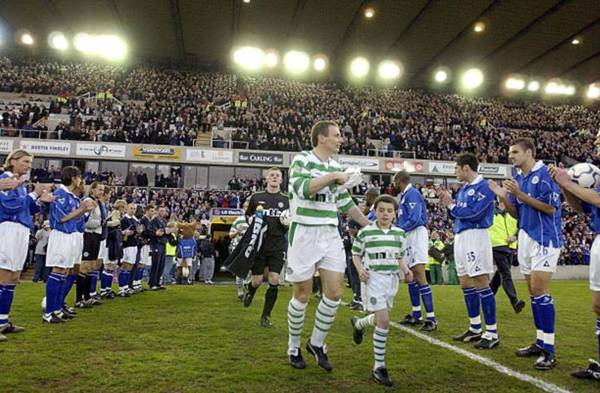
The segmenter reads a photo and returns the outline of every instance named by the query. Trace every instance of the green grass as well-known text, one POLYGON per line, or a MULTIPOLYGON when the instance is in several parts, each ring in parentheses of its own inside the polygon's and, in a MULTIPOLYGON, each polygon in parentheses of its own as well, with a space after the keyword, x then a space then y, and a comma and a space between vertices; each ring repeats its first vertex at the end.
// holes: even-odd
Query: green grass
MULTIPOLYGON (((233 286, 215 286, 171 287, 166 291, 140 294, 128 299, 115 299, 91 310, 81 310, 78 318, 63 325, 42 325, 40 303, 45 288, 39 284, 25 283, 18 286, 11 315, 14 322, 27 328, 23 334, 8 336, 8 340, 0 344, 0 391, 5 392, 90 392, 358 392, 383 391, 381 387, 371 382, 372 352, 370 331, 361 347, 353 344, 349 322, 352 312, 342 306, 327 341, 334 371, 328 374, 318 368, 313 359, 307 359, 307 370, 293 370, 287 364, 286 350, 287 344, 286 309, 291 293, 290 288, 282 289, 273 316, 274 328, 261 329, 258 322, 265 288, 260 289, 253 305, 246 309, 238 303, 233 286)), ((553 371, 543 373, 533 369, 531 359, 515 358, 513 349, 533 342, 534 334, 529 306, 520 314, 515 316, 503 293, 498 296, 498 324, 502 342, 498 349, 490 352, 477 352, 515 370, 532 375, 575 392, 598 392, 600 384, 590 381, 577 381, 568 375, 571 370, 587 364, 587 359, 596 355, 595 319, 591 311, 591 295, 584 281, 558 281, 552 285, 557 311, 556 335, 559 364, 553 371)), ((532 386, 392 328, 388 341, 387 365, 400 390, 420 392, 540 392, 532 386)), ((434 298, 441 328, 432 336, 451 343, 451 337, 468 326, 460 287, 434 286, 434 298)), ((407 289, 403 284, 396 299, 393 319, 400 319, 408 309, 407 289)), ((308 311, 302 345, 310 335, 316 301, 312 300, 308 311)), ((517 283, 522 298, 527 298, 523 283, 517 283)), ((458 346, 476 352, 466 343, 458 346)))

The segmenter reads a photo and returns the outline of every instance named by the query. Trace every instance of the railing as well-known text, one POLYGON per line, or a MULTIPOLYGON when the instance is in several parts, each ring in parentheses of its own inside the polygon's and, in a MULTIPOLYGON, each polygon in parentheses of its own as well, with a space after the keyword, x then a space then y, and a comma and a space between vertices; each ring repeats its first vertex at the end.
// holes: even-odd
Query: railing
POLYGON ((215 148, 236 149, 249 149, 249 143, 248 141, 236 140, 225 140, 213 139, 211 145, 211 147, 215 148))
POLYGON ((389 150, 385 151, 379 147, 374 149, 366 149, 367 156, 376 157, 385 157, 397 159, 416 159, 416 151, 405 151, 389 150))

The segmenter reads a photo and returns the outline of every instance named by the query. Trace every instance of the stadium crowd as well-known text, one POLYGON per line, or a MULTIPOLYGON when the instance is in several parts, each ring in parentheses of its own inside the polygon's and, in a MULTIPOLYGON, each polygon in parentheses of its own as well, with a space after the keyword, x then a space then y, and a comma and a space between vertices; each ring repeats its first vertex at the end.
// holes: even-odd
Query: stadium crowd
POLYGON ((531 102, 517 102, 492 98, 472 98, 391 88, 352 87, 333 83, 309 83, 270 78, 133 66, 129 68, 121 66, 2 58, 0 62, 0 90, 8 92, 50 94, 65 98, 46 107, 42 104, 30 103, 3 108, 0 128, 5 135, 13 135, 16 129, 24 129, 27 136, 35 137, 46 127, 48 114, 62 112, 70 115, 70 122, 60 124, 44 136, 49 138, 179 145, 192 145, 199 133, 231 126, 234 130, 231 140, 242 142, 246 148, 297 151, 309 146, 308 129, 317 118, 337 119, 346 140, 342 153, 356 155, 392 155, 394 151, 405 152, 422 159, 449 159, 458 152, 473 151, 484 162, 507 162, 506 144, 516 135, 535 135, 540 158, 558 162, 569 158, 579 161, 587 161, 600 120, 600 111, 576 105, 556 105, 531 102), (100 94, 101 98, 92 102, 79 97, 85 93, 100 94))

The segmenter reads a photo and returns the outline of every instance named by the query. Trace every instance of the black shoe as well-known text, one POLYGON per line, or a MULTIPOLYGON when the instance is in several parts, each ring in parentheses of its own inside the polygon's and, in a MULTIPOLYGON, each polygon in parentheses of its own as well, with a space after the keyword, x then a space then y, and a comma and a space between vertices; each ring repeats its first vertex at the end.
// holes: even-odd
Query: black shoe
POLYGON ((348 304, 349 309, 351 310, 360 311, 362 310, 362 306, 361 303, 353 300, 353 301, 348 304))
POLYGON ((79 301, 75 303, 75 308, 91 308, 92 306, 91 302, 83 301, 79 301))
POLYGON ((120 297, 130 297, 130 294, 129 293, 124 291, 125 292, 121 292, 117 295, 120 297))
POLYGON ((241 294, 237 296, 239 301, 242 302, 243 302, 244 298, 244 294, 241 294))
POLYGON ((423 331, 424 332, 431 332, 437 330, 437 322, 429 320, 426 320, 423 325, 419 330, 423 331))
MULTIPOLYGON (((252 292, 249 288, 245 293, 243 301, 244 307, 248 307, 251 305, 255 292, 256 291, 252 292)), ((248 286, 252 285, 249 282, 248 286)))
POLYGON ((72 315, 75 316, 77 315, 77 313, 75 309, 67 306, 66 304, 63 304, 62 308, 63 312, 66 311, 72 315))
POLYGON ((9 321, 6 325, 1 328, 0 329, 0 334, 19 333, 25 331, 25 328, 15 325, 11 322, 9 321))
POLYGON ((543 349, 534 343, 529 346, 522 348, 518 349, 515 353, 516 356, 521 357, 531 357, 538 356, 542 355, 543 349))
POLYGON ((261 321, 261 327, 265 328, 269 328, 272 327, 272 323, 270 317, 268 316, 262 316, 261 321))
POLYGON ((357 322, 359 318, 355 316, 350 319, 350 320, 353 330, 353 338, 355 343, 357 344, 361 344, 363 340, 363 330, 357 328, 356 326, 356 322, 357 322))
POLYGON ((325 346, 321 347, 318 347, 311 344, 310 339, 306 345, 307 351, 314 356, 317 361, 318 365, 326 371, 331 372, 333 368, 329 362, 326 352, 325 346))
POLYGON ((379 384, 381 384, 387 386, 394 386, 394 384, 391 378, 389 377, 387 369, 384 367, 379 367, 372 372, 373 380, 379 384))
POLYGON ((89 303, 92 306, 98 306, 103 304, 101 300, 94 298, 96 297, 91 297, 93 298, 90 298, 89 303))
POLYGON ((65 321, 58 317, 54 314, 52 314, 49 316, 43 315, 43 320, 42 318, 43 323, 54 324, 66 323, 65 322, 65 321))
POLYGON ((477 333, 469 329, 467 329, 463 334, 456 336, 454 336, 452 340, 459 341, 466 343, 473 341, 477 341, 481 339, 482 335, 482 333, 481 332, 477 333))
POLYGON ((62 309, 62 310, 58 312, 57 316, 62 319, 65 320, 73 319, 77 316, 64 309, 62 309))
POLYGON ((543 350, 543 354, 537 359, 534 365, 537 370, 544 370, 542 371, 549 370, 553 368, 554 368, 557 362, 556 357, 556 355, 545 350, 543 350))
POLYGON ((482 349, 489 350, 494 348, 498 346, 499 344, 499 338, 497 337, 494 338, 485 334, 483 334, 481 340, 477 342, 474 346, 477 349, 482 349))
POLYGON ((162 285, 158 287, 158 290, 165 290, 168 288, 166 286, 162 286, 162 285))
POLYGON ((424 322, 420 319, 417 319, 412 316, 411 314, 407 314, 404 319, 398 322, 400 325, 407 326, 413 326, 422 324, 424 322))
POLYGON ((519 300, 514 304, 512 306, 516 314, 518 314, 523 310, 525 306, 525 302, 523 300, 519 300))
POLYGON ((590 358, 590 363, 587 369, 581 370, 576 371, 571 373, 571 377, 572 376, 579 379, 590 379, 600 381, 600 363, 590 358))
POLYGON ((105 297, 107 299, 113 299, 117 296, 116 295, 113 291, 111 291, 107 293, 106 292, 105 297))
POLYGON ((296 348, 294 352, 296 353, 295 355, 290 353, 292 351, 288 351, 289 357, 289 362, 292 367, 298 369, 304 369, 306 368, 306 364, 301 353, 301 352, 300 348, 296 348))

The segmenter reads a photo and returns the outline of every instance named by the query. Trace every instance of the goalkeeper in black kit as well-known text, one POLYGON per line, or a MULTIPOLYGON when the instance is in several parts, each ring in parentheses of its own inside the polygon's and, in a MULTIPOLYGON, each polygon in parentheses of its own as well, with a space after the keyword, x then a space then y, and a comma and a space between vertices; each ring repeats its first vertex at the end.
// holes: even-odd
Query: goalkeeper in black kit
POLYGON ((279 281, 279 277, 285 263, 287 247, 286 233, 288 228, 283 225, 280 218, 282 214, 289 209, 289 196, 281 191, 282 173, 280 169, 274 167, 267 170, 267 186, 266 191, 256 193, 251 196, 246 215, 250 217, 255 214, 256 210, 260 206, 267 224, 267 230, 251 270, 253 279, 248 283, 246 292, 243 301, 245 307, 249 307, 258 288, 261 284, 266 273, 269 286, 265 294, 265 301, 260 323, 262 327, 271 327, 271 313, 277 299, 279 281))

